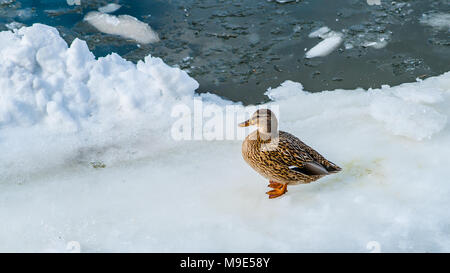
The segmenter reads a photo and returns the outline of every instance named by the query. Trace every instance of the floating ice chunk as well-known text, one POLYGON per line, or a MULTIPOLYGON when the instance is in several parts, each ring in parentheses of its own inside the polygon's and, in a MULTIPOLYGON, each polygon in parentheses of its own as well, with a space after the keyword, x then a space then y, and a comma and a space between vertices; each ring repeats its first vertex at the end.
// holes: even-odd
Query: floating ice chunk
POLYGON ((308 51, 305 56, 308 58, 321 57, 325 56, 329 54, 337 48, 343 41, 342 34, 338 32, 331 31, 328 27, 324 26, 310 33, 309 36, 310 38, 314 38, 318 37, 324 39, 324 40, 319 43, 308 51))
POLYGON ((68 0, 66 1, 68 5, 81 5, 81 0, 68 0))
POLYGON ((13 3, 15 0, 0 0, 0 5, 5 5, 13 3))
POLYGON ((298 2, 298 0, 269 0, 269 2, 274 1, 277 3, 282 4, 293 2, 298 2))
POLYGON ((330 33, 331 30, 328 27, 324 26, 312 32, 308 35, 308 37, 313 38, 318 38, 316 37, 325 38, 325 35, 330 33))
POLYGON ((106 5, 99 8, 98 9, 100 12, 105 13, 112 13, 116 11, 121 8, 121 5, 114 3, 110 3, 106 5))
POLYGON ((332 52, 341 44, 343 40, 340 34, 336 33, 330 36, 331 37, 326 38, 308 51, 306 53, 306 58, 308 58, 321 57, 326 56, 332 52))
POLYGON ((346 50, 353 49, 354 47, 355 46, 351 43, 345 43, 345 45, 344 45, 346 50))
POLYGON ((421 24, 425 24, 437 29, 446 29, 450 30, 450 13, 433 13, 431 14, 423 14, 420 20, 421 24))
POLYGON ((370 5, 381 5, 381 0, 367 0, 367 4, 370 5))
POLYGON ((24 26, 24 24, 14 21, 12 22, 4 25, 9 29, 12 30, 18 29, 24 26))
POLYGON ((371 42, 365 42, 363 45, 363 47, 372 47, 376 49, 380 49, 385 47, 388 43, 384 38, 380 38, 380 40, 379 41, 371 42))
POLYGON ((122 15, 116 16, 94 11, 87 14, 83 19, 96 28, 100 31, 109 34, 118 35, 123 37, 132 39, 140 43, 146 44, 149 43, 158 42, 159 40, 158 34, 147 24, 141 21, 134 17, 127 15, 122 15))

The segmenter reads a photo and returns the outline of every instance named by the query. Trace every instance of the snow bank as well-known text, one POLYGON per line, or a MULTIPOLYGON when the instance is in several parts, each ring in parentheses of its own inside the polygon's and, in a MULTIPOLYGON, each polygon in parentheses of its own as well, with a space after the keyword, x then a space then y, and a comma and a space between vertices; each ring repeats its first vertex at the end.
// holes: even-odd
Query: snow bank
MULTIPOLYGON (((444 109, 438 110, 432 106, 437 104, 443 100, 442 93, 437 91, 440 87, 435 87, 425 90, 416 88, 417 83, 410 83, 392 88, 386 85, 381 89, 370 90, 366 91, 360 90, 354 91, 350 97, 349 91, 339 90, 335 90, 332 95, 328 92, 324 92, 316 95, 313 102, 319 103, 320 98, 324 99, 325 93, 327 96, 335 96, 339 94, 344 98, 351 100, 353 104, 363 103, 366 111, 361 113, 367 115, 371 118, 376 121, 392 134, 406 137, 415 140, 422 140, 426 138, 430 138, 444 128, 447 122, 447 115, 443 113, 444 109)), ((301 84, 287 81, 278 88, 269 90, 266 94, 277 102, 289 99, 298 103, 301 103, 294 98, 305 99, 309 98, 310 93, 303 91, 301 84)), ((312 111, 312 107, 307 107, 306 111, 312 111)), ((446 91, 448 87, 444 86, 441 90, 446 91)), ((309 101, 312 106, 317 105, 309 101)))
POLYGON ((83 19, 96 28, 100 31, 109 34, 118 35, 127 38, 132 39, 140 43, 145 43, 143 44, 158 42, 159 40, 158 34, 147 24, 138 20, 138 19, 132 16, 126 15, 121 15, 117 16, 111 15, 105 13, 92 11, 88 13, 83 19))
POLYGON ((380 37, 378 41, 373 42, 366 42, 362 45, 365 47, 372 47, 376 49, 380 49, 386 47, 387 43, 386 38, 382 37, 380 37))
MULTIPOLYGON (((65 160, 63 156, 73 154, 73 148, 85 145, 90 146, 98 141, 104 146, 109 140, 115 142, 131 138, 136 132, 127 132, 118 128, 127 126, 131 119, 137 124, 144 123, 166 111, 165 107, 170 106, 186 97, 191 99, 198 84, 183 71, 168 66, 160 59, 149 56, 135 65, 114 54, 96 60, 84 41, 76 39, 69 48, 56 29, 40 24, 36 24, 28 28, 22 28, 16 32, 0 32, 0 88, 0 133, 4 140, 1 144, 6 146, 11 152, 0 158, 0 166, 13 165, 17 168, 9 168, 10 172, 15 172, 23 168, 43 168, 65 160), (48 164, 34 162, 35 158, 29 155, 39 156, 43 149, 49 149, 46 145, 47 141, 53 142, 53 149, 60 149, 46 158, 48 164), (20 143, 26 140, 16 137, 20 135, 28 139, 35 137, 37 142, 41 141, 43 146, 31 142, 29 146, 20 143), (113 135, 102 136, 101 132, 110 128, 113 135), (18 154, 23 154, 24 158, 18 161, 14 160, 18 154), (66 139, 56 135, 55 132, 67 135, 66 139)), ((170 127, 162 121, 155 121, 151 124, 156 128, 163 126, 170 127)), ((8 177, 9 172, 2 171, 0 177, 8 177)))
MULTIPOLYGON (((37 24, 14 32, 0 32, 0 148, 3 152, 0 161, 0 251, 68 251, 67 247, 79 244, 82 251, 153 251, 158 252, 263 251, 285 252, 294 251, 348 251, 367 252, 370 245, 379 245, 381 251, 450 251, 449 226, 450 187, 447 168, 450 151, 450 131, 447 122, 450 111, 450 73, 417 82, 371 90, 341 90, 307 93, 300 83, 288 81, 277 88, 269 89, 267 94, 280 109, 280 128, 296 135, 342 167, 343 171, 314 183, 289 188, 289 193, 280 199, 270 200, 265 196, 267 182, 241 160, 241 141, 173 141, 169 133, 174 119, 169 115, 174 105, 185 104, 191 106, 198 83, 182 71, 168 66, 160 59, 149 56, 136 65, 114 54, 96 60, 83 41, 75 40, 69 48, 54 28, 37 24)), ((204 104, 220 109, 232 103, 210 94, 203 96, 204 104)))

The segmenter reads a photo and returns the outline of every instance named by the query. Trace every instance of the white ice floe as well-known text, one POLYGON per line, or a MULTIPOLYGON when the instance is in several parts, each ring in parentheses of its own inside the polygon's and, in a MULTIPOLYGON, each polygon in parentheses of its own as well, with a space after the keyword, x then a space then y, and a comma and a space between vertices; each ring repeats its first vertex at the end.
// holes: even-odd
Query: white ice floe
POLYGON ((368 41, 364 43, 363 42, 363 47, 372 47, 376 49, 380 49, 386 47, 386 46, 388 43, 386 38, 382 37, 381 37, 376 41, 368 41))
POLYGON ((319 37, 324 40, 320 42, 308 51, 305 53, 306 58, 310 58, 327 56, 337 48, 343 41, 342 37, 342 33, 332 31, 327 27, 323 27, 309 34, 309 37, 312 38, 319 37))
POLYGON ((142 44, 158 42, 159 40, 158 34, 147 24, 143 22, 132 16, 126 15, 122 15, 116 16, 100 12, 93 12, 89 12, 83 19, 89 23, 100 31, 109 34, 118 35, 127 38, 132 39, 142 44))
POLYGON ((66 0, 67 4, 70 5, 81 5, 81 0, 66 0))
POLYGON ((11 30, 18 29, 24 26, 25 25, 19 22, 13 21, 13 22, 5 24, 6 27, 11 30))
POLYGON ((318 37, 322 38, 326 38, 326 37, 331 31, 328 27, 324 26, 312 32, 308 35, 308 37, 313 38, 318 38, 318 37))
POLYGON ((305 55, 306 58, 323 57, 328 55, 338 48, 342 42, 345 42, 343 47, 347 50, 353 49, 355 46, 370 47, 377 49, 380 49, 386 47, 391 36, 391 32, 382 33, 374 35, 373 33, 367 34, 367 33, 358 35, 355 37, 349 34, 348 29, 343 29, 342 32, 333 31, 326 26, 324 26, 316 30, 315 30, 308 35, 309 38, 319 38, 324 39, 308 51, 305 55))
POLYGON ((276 2, 281 4, 294 2, 298 2, 300 0, 276 0, 276 2))
MULTIPOLYGON (((293 133, 344 169, 340 172, 308 185, 292 186, 283 198, 269 200, 265 194, 267 181, 248 167, 241 157, 241 141, 173 141, 170 132, 175 119, 170 114, 175 105, 192 105, 198 83, 180 69, 169 67, 160 59, 149 56, 135 65, 114 54, 96 59, 83 41, 76 39, 69 47, 54 28, 36 24, 16 31, 0 31, 0 215, 0 251, 33 251, 218 252, 258 252, 347 251, 366 252, 375 244, 381 252, 450 252, 449 226, 450 188, 448 170, 450 147, 450 72, 418 82, 377 89, 336 90, 313 93, 306 92, 301 84, 289 81, 266 92, 273 102, 259 107, 278 105, 281 129, 293 133)), ((204 105, 219 109, 232 104, 243 111, 244 107, 210 94, 202 95, 204 105)), ((204 123, 212 121, 206 116, 204 123)))
POLYGON ((381 5, 381 0, 367 0, 367 4, 370 5, 381 5))
POLYGON ((428 25, 434 28, 439 29, 445 30, 446 29, 450 31, 450 13, 433 13, 429 14, 423 14, 420 20, 421 23, 424 24, 428 25))
POLYGON ((294 2, 298 2, 298 0, 269 0, 269 2, 271 1, 275 1, 277 3, 282 4, 294 2))
POLYGON ((106 5, 98 8, 99 11, 103 13, 112 13, 116 11, 121 8, 121 5, 120 5, 116 3, 110 3, 106 5))

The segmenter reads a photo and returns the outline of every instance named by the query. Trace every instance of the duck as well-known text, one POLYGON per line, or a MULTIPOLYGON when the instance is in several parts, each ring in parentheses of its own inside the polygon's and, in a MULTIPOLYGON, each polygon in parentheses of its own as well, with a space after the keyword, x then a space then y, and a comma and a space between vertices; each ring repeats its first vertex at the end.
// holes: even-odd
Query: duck
POLYGON ((242 143, 242 155, 247 164, 264 177, 270 181, 268 187, 274 189, 267 192, 269 199, 280 197, 287 192, 287 185, 307 184, 317 180, 325 176, 342 171, 339 166, 328 160, 312 148, 290 133, 278 130, 278 121, 274 113, 268 109, 259 109, 252 115, 250 119, 238 124, 241 127, 255 126, 258 128, 248 135, 242 143))

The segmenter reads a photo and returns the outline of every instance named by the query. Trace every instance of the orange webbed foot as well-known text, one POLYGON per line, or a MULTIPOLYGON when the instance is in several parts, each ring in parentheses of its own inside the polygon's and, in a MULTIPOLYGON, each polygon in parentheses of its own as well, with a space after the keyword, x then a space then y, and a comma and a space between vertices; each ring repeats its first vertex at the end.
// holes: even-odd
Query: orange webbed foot
POLYGON ((269 195, 269 199, 271 199, 276 198, 286 193, 287 191, 287 184, 280 183, 276 182, 270 181, 270 184, 267 186, 275 189, 267 192, 265 193, 269 195))

